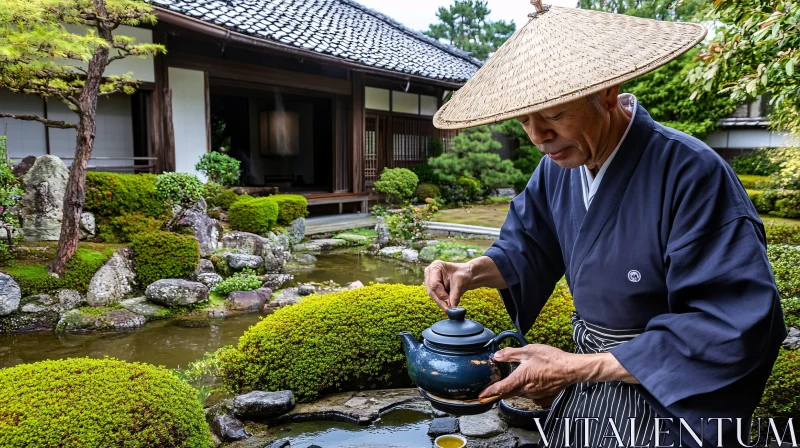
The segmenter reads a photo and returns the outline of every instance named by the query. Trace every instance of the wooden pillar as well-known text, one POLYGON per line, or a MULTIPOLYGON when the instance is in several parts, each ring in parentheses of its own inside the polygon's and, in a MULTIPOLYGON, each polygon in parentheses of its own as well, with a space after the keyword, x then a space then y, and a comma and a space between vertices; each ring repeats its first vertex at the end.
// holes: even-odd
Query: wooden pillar
POLYGON ((364 169, 363 167, 364 155, 365 122, 364 99, 365 86, 364 81, 364 74, 360 72, 352 72, 352 140, 352 167, 353 171, 352 182, 352 190, 355 194, 364 192, 364 169))
MULTIPOLYGON (((150 119, 150 132, 152 152, 152 156, 156 157, 155 168, 156 173, 175 171, 175 157, 174 134, 172 126, 172 115, 171 92, 169 88, 168 68, 166 56, 159 54, 154 59, 155 88, 152 97, 150 119)), ((156 29, 153 33, 153 41, 167 46, 168 37, 166 32, 156 29)))

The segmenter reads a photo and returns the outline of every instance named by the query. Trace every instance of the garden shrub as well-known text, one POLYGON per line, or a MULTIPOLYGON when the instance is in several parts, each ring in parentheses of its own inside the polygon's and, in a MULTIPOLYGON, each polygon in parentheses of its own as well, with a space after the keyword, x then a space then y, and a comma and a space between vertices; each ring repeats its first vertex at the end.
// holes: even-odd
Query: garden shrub
POLYGON ((796 226, 790 225, 773 224, 767 223, 765 226, 767 240, 768 244, 800 246, 800 225, 796 226))
POLYGON ((225 279, 214 287, 213 292, 225 297, 233 291, 250 291, 259 289, 263 283, 253 269, 245 268, 240 272, 235 273, 230 277, 225 279))
POLYGON ((378 181, 375 182, 374 187, 376 191, 386 194, 391 201, 401 201, 411 199, 414 195, 417 186, 419 182, 417 175, 409 169, 401 168, 395 168, 393 169, 385 168, 378 181))
POLYGON ((441 179, 439 177, 435 172, 434 168, 428 164, 424 163, 409 168, 413 173, 417 175, 419 183, 428 183, 437 185, 441 183, 441 179))
POLYGON ((229 222, 232 228, 236 230, 258 234, 263 234, 268 232, 273 228, 277 221, 279 213, 279 208, 277 202, 271 197, 249 198, 240 197, 230 208, 228 214, 229 222))
POLYGON ((225 185, 234 185, 238 183, 240 175, 240 161, 225 154, 218 152, 204 153, 200 161, 196 164, 195 169, 200 172, 205 174, 210 180, 218 184, 225 185))
POLYGON ((781 245, 770 245, 767 249, 768 257, 771 264, 780 295, 785 298, 800 297, 800 247, 781 245))
POLYGON ((9 240, 9 230, 19 226, 18 220, 15 214, 11 210, 15 208, 23 195, 23 191, 18 180, 13 174, 7 157, 6 144, 6 135, 0 135, 0 265, 13 258, 11 250, 14 243, 13 239, 9 240))
POLYGON ((308 214, 307 208, 308 203, 306 198, 300 195, 288 194, 281 194, 270 196, 277 202, 279 211, 277 223, 283 225, 287 225, 299 218, 305 218, 308 214))
POLYGON ((177 278, 187 278, 194 272, 199 262, 200 256, 199 245, 195 237, 160 231, 145 233, 141 233, 133 237, 130 246, 134 253, 134 266, 139 283, 144 287, 160 279, 177 278))
POLYGON ((769 183, 769 176, 743 175, 738 175, 738 177, 745 189, 762 189, 767 187, 769 183))
MULTIPOLYGON (((240 339, 237 347, 224 348, 217 352, 223 380, 226 386, 234 391, 291 389, 299 401, 307 401, 327 392, 379 387, 384 388, 409 386, 404 351, 398 333, 410 330, 418 339, 425 328, 446 317, 421 286, 373 284, 363 288, 318 296, 310 296, 296 305, 279 309, 248 330, 240 339)), ((485 288, 466 292, 460 304, 467 309, 467 318, 478 321, 496 333, 514 327, 496 290, 485 288)), ((569 321, 572 309, 566 302, 569 294, 560 290, 555 301, 549 301, 542 316, 559 315, 559 324, 566 323, 562 329, 554 325, 546 326, 539 320, 528 335, 530 342, 552 341, 561 344, 572 331, 569 321)), ((571 342, 558 347, 571 351, 573 346, 571 342)))
POLYGON ((61 289, 70 289, 85 293, 93 276, 106 262, 114 253, 113 248, 100 251, 84 247, 79 247, 73 257, 66 265, 65 273, 61 278, 50 276, 47 271, 47 265, 38 265, 16 264, 4 269, 7 274, 13 277, 20 287, 22 295, 45 294, 52 293, 61 289))
POLYGON ((417 207, 408 203, 400 212, 386 215, 386 222, 391 235, 394 238, 404 240, 419 241, 425 238, 426 234, 426 227, 425 222, 431 220, 436 211, 438 211, 438 205, 435 199, 427 198, 425 206, 417 207))
POLYGON ((441 197, 441 192, 439 188, 435 185, 430 183, 422 183, 418 185, 415 193, 418 201, 423 202, 428 198, 435 199, 441 197))
POLYGON ((97 217, 114 217, 135 211, 151 217, 159 217, 168 212, 167 204, 157 196, 155 186, 157 176, 152 174, 128 174, 97 172, 89 171, 86 176, 86 198, 84 210, 92 213, 97 217))
POLYGON ((770 159, 769 149, 762 148, 734 158, 731 163, 733 170, 740 175, 768 176, 776 172, 780 169, 780 163, 770 159))
POLYGON ((175 172, 169 172, 158 175, 156 182, 156 193, 173 211, 173 215, 167 224, 168 229, 174 226, 182 217, 186 210, 194 206, 203 197, 204 187, 201 181, 194 174, 175 172))
POLYGON ((754 414, 757 417, 773 417, 784 426, 788 418, 797 418, 800 414, 800 371, 797 367, 800 363, 800 351, 781 348, 777 359, 762 396, 761 401, 754 414))
POLYGON ((791 328, 792 327, 800 329, 800 297, 793 298, 785 298, 781 299, 781 303, 783 308, 784 314, 784 318, 787 328, 791 328))
POLYGON ((775 209, 769 212, 772 215, 788 218, 800 218, 800 190, 778 190, 777 197, 775 204, 775 209))
POLYGON ((201 406, 193 389, 164 368, 141 363, 130 363, 109 358, 104 359, 73 358, 24 364, 0 370, 0 447, 70 447, 93 448, 116 446, 136 448, 153 447, 212 447, 211 435, 201 406))
POLYGON ((222 186, 215 182, 208 180, 203 186, 203 191, 202 196, 205 200, 207 205, 211 206, 210 202, 219 194, 223 191, 222 186))
POLYGON ((237 193, 232 190, 228 189, 224 189, 218 194, 207 204, 211 207, 219 207, 224 210, 228 210, 234 202, 236 202, 241 197, 237 193))
POLYGON ((166 224, 168 220, 168 216, 156 217, 151 217, 141 213, 130 213, 115 217, 109 218, 100 218, 96 220, 96 224, 98 231, 98 239, 107 243, 125 243, 130 241, 136 234, 156 231, 162 229, 166 224))
POLYGON ((441 139, 435 137, 431 139, 428 149, 428 157, 438 157, 444 153, 444 145, 441 139))
POLYGON ((467 177, 459 177, 457 181, 463 190, 468 199, 472 199, 476 198, 482 194, 481 182, 475 179, 467 177))

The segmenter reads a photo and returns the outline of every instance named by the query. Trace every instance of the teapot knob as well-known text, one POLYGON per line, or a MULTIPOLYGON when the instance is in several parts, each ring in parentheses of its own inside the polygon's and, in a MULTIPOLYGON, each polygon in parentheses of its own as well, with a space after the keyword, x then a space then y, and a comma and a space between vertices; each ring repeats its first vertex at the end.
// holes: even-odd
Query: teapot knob
POLYGON ((465 320, 466 313, 466 309, 462 307, 452 307, 447 309, 446 313, 449 319, 457 321, 461 321, 465 320))

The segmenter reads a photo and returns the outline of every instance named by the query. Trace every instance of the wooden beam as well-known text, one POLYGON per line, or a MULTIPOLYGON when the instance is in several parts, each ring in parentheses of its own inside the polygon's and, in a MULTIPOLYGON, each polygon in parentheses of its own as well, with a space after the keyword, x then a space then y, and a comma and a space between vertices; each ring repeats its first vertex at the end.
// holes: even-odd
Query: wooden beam
MULTIPOLYGON (((152 152, 152 156, 156 157, 155 168, 156 173, 168 171, 168 164, 165 158, 167 152, 165 146, 165 116, 166 112, 165 108, 166 102, 164 96, 165 89, 168 89, 168 71, 165 55, 160 54, 154 57, 154 74, 155 78, 153 95, 152 96, 150 116, 150 124, 149 128, 152 152)), ((166 33, 157 30, 153 32, 153 39, 154 43, 167 44, 168 37, 166 33)))
POLYGON ((204 56, 174 52, 170 54, 170 66, 175 67, 205 71, 209 76, 281 86, 314 90, 337 94, 351 95, 351 84, 349 80, 272 68, 204 56))
POLYGON ((204 95, 205 113, 206 131, 207 145, 206 152, 209 153, 213 150, 212 146, 211 137, 211 122, 210 101, 209 76, 207 72, 204 72, 204 95))
POLYGON ((170 88, 165 88, 164 91, 164 128, 163 161, 164 171, 169 172, 175 171, 176 164, 175 141, 173 121, 172 92, 170 88))
POLYGON ((355 193, 362 193, 365 187, 363 173, 365 126, 364 95, 364 74, 359 72, 353 72, 352 81, 352 152, 352 166, 353 170, 352 181, 352 191, 355 193))

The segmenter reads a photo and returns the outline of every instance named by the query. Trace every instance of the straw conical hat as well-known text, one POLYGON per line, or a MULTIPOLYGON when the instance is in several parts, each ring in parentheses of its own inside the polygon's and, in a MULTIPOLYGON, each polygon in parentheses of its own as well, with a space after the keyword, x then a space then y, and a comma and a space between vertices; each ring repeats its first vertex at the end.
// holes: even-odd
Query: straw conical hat
POLYGON ((653 70, 671 61, 690 49, 704 38, 706 31, 700 24, 660 21, 583 9, 542 6, 539 0, 533 4, 537 11, 525 25, 511 36, 477 72, 434 116, 434 125, 441 129, 456 129, 501 121, 554 106, 602 90, 653 70))

